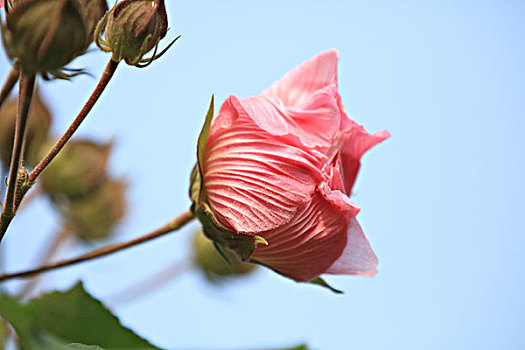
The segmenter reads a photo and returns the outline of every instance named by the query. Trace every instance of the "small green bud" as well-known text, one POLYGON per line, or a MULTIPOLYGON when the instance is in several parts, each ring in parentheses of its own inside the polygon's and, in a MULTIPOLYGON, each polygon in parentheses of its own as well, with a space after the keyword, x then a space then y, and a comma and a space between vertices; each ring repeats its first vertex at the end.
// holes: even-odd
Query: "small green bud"
MULTIPOLYGON (((42 189, 52 196, 64 196, 70 199, 87 195, 97 189, 106 179, 106 169, 110 152, 112 147, 111 143, 102 144, 87 140, 73 140, 68 142, 64 148, 45 170, 41 175, 42 189)), ((42 155, 43 157, 54 145, 54 143, 49 143, 42 155)))
MULTIPOLYGON (((51 115, 46 106, 40 98, 38 90, 34 93, 26 128, 26 141, 25 146, 24 159, 30 166, 34 166, 38 160, 39 153, 47 138, 51 122, 51 115)), ((0 159, 4 165, 9 166, 11 157, 15 128, 17 109, 17 99, 12 99, 5 102, 0 109, 0 159)))
POLYGON ((207 279, 213 282, 219 281, 221 278, 244 275, 253 271, 257 265, 249 263, 243 262, 234 253, 227 250, 223 250, 224 257, 217 250, 212 241, 205 236, 202 232, 198 231, 194 234, 193 241, 193 251, 195 264, 204 272, 207 279))
MULTIPOLYGON (((99 24, 95 36, 95 43, 104 51, 113 53, 112 59, 117 62, 123 60, 128 64, 138 66, 142 63, 150 62, 164 53, 167 49, 157 56, 153 55, 150 59, 144 59, 145 55, 154 48, 156 48, 160 40, 165 37, 168 29, 168 21, 165 7, 164 0, 123 0, 115 5, 99 24)), ((168 47, 175 42, 176 38, 168 47)))
POLYGON ((11 59, 15 59, 26 72, 42 73, 45 77, 49 73, 59 77, 68 77, 61 70, 76 57, 84 53, 92 41, 94 29, 98 19, 102 17, 107 7, 106 1, 94 0, 88 3, 89 0, 14 0, 12 5, 6 13, 5 22, 2 26, 2 35, 5 48, 8 55, 11 59))
POLYGON ((104 239, 110 236, 113 232, 114 228, 124 216, 126 205, 125 194, 126 184, 121 181, 110 180, 108 179, 92 193, 82 198, 63 204, 61 209, 65 222, 66 228, 79 238, 84 240, 99 239, 104 239))

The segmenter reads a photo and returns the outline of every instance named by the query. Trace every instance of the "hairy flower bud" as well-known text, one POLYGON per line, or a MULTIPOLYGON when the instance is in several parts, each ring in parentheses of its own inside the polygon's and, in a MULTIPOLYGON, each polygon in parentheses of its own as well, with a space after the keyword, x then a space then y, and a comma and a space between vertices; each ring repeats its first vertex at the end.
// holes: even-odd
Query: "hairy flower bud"
POLYGON ((249 263, 242 262, 236 255, 229 251, 223 250, 224 258, 216 249, 212 241, 205 236, 202 232, 199 231, 194 234, 193 241, 193 247, 194 261, 199 268, 204 272, 207 279, 213 282, 217 281, 222 277, 244 275, 253 271, 257 265, 249 263))
POLYGON ((114 228, 124 216, 126 205, 125 194, 126 184, 122 181, 111 180, 107 179, 101 186, 87 196, 68 203, 61 208, 65 221, 66 228, 79 238, 84 240, 97 239, 103 239, 109 237, 113 232, 114 228))
MULTIPOLYGON (((39 97, 38 91, 35 91, 26 127, 26 140, 24 156, 25 160, 30 166, 34 166, 38 158, 41 148, 44 144, 47 137, 51 122, 51 115, 46 106, 39 97)), ((12 99, 4 103, 0 109, 0 159, 5 165, 9 166, 13 143, 17 110, 17 99, 12 99)))
MULTIPOLYGON (((71 140, 64 148, 48 167, 44 171, 41 176, 41 181, 43 189, 52 196, 64 196, 68 198, 73 198, 87 195, 99 187, 106 177, 106 169, 109 156, 112 147, 111 143, 102 144, 87 140, 71 140)), ((46 149, 46 153, 55 143, 50 143, 46 149)))
POLYGON ((49 73, 59 77, 67 76, 60 71, 76 57, 84 53, 92 41, 94 29, 98 21, 107 9, 107 5, 104 0, 14 0, 12 6, 6 13, 5 22, 2 26, 2 35, 5 48, 9 58, 16 59, 24 70, 30 72, 41 73, 45 76, 49 73))
POLYGON ((144 55, 157 46, 159 41, 166 36, 168 28, 168 21, 165 7, 164 0, 123 0, 115 5, 106 16, 99 24, 95 36, 95 41, 100 48, 104 51, 113 53, 112 59, 117 62, 123 60, 128 64, 133 65, 139 65, 160 57, 154 54, 152 58, 148 59, 144 59, 144 55))

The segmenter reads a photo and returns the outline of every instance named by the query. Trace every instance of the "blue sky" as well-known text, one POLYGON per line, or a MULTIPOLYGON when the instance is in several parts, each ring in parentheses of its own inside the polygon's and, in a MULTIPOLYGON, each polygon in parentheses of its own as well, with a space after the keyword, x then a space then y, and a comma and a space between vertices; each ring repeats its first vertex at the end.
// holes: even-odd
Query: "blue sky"
MULTIPOLYGON (((182 33, 182 38, 165 56, 145 70, 122 66, 78 135, 117 142, 110 169, 114 175, 126 178, 130 185, 128 214, 114 241, 127 239, 157 227, 188 208, 187 187, 189 173, 195 161, 195 144, 212 92, 220 104, 230 93, 242 98, 257 94, 297 64, 326 49, 335 47, 341 51, 339 74, 340 93, 351 117, 371 131, 388 129, 393 137, 365 155, 353 200, 363 209, 358 217, 381 263, 376 278, 328 276, 328 280, 346 293, 339 297, 319 288, 297 284, 266 270, 220 287, 210 286, 198 272, 187 273, 149 296, 114 310, 124 323, 161 346, 171 349, 242 349, 295 344, 303 341, 320 350, 359 349, 522 349, 525 345, 523 326, 525 322, 523 201, 525 105, 525 5, 519 1, 269 1, 167 2, 171 37, 182 33)), ((188 258, 192 227, 185 231, 110 258, 51 274, 43 285, 46 289, 65 288, 80 277, 92 293, 103 300, 113 292, 168 264, 188 258)), ((14 222, 6 238, 8 267, 13 270, 35 265, 33 255, 59 226, 47 201, 35 201, 14 222)), ((96 80, 82 75, 72 82, 45 83, 41 88, 55 115, 53 132, 62 132, 94 87, 96 80)), ((85 66, 98 78, 109 56, 96 51, 72 63, 74 67, 85 66)), ((5 76, 8 60, 0 58, 0 73, 5 76)), ((63 253, 73 256, 79 249, 63 253)))

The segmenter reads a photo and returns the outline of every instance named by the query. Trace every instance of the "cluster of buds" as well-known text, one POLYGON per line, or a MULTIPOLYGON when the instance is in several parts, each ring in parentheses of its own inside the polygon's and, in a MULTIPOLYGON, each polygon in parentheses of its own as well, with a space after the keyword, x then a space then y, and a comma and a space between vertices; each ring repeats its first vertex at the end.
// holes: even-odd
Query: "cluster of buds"
MULTIPOLYGON (((104 143, 87 140, 70 140, 52 163, 44 170, 39 179, 41 190, 49 197, 62 218, 66 230, 78 238, 84 240, 105 238, 110 236, 114 228, 124 216, 126 207, 125 194, 126 185, 124 181, 116 180, 110 177, 107 172, 108 162, 113 143, 104 143)), ((32 168, 54 147, 55 141, 49 134, 52 116, 46 105, 41 99, 38 89, 34 95, 27 123, 24 162, 27 167, 32 168)), ((0 160, 4 168, 9 167, 11 155, 17 108, 17 99, 10 99, 3 104, 0 109, 0 160)))
MULTIPOLYGON (((112 179, 107 173, 108 160, 112 147, 112 143, 101 143, 90 140, 71 140, 49 166, 45 169, 40 178, 42 189, 47 193, 61 213, 66 230, 83 240, 108 238, 113 232, 113 227, 123 218, 125 211, 125 190, 126 186, 123 181, 112 179)), ((50 142, 46 149, 50 149, 55 142, 50 142)))
MULTIPOLYGON (((112 145, 111 143, 106 144, 95 142, 91 140, 71 140, 64 148, 51 164, 46 169, 42 175, 41 180, 41 184, 48 194, 54 197, 64 196, 69 200, 87 196, 98 188, 105 180, 106 169, 112 145)), ((51 149, 55 142, 49 142, 45 150, 51 149)), ((46 155, 42 152, 42 157, 46 155)))
POLYGON ((114 227, 124 216, 126 207, 125 196, 126 185, 123 181, 110 179, 108 178, 92 193, 84 198, 69 202, 63 209, 66 230, 75 234, 77 238, 87 241, 97 239, 104 239, 109 237, 113 232, 114 227))
POLYGON ((6 4, 6 10, 5 23, 2 23, 2 36, 6 52, 11 59, 16 60, 22 69, 27 72, 40 73, 45 77, 51 75, 65 78, 71 76, 65 73, 64 67, 74 59, 85 52, 93 40, 93 36, 97 23, 108 9, 106 0, 13 0, 6 4))
POLYGON ((97 45, 101 50, 112 53, 112 60, 118 62, 122 60, 131 65, 142 67, 149 65, 152 61, 163 55, 180 36, 176 38, 161 52, 157 54, 158 43, 168 32, 168 23, 164 0, 124 0, 117 3, 109 12, 106 0, 12 0, 6 4, 6 11, 5 21, 2 25, 2 36, 5 49, 9 57, 17 62, 25 72, 40 73, 45 79, 51 75, 58 78, 68 78, 82 72, 82 69, 69 69, 65 68, 73 59, 85 53, 94 38, 97 45), (144 56, 154 48, 154 53, 149 59, 144 56))

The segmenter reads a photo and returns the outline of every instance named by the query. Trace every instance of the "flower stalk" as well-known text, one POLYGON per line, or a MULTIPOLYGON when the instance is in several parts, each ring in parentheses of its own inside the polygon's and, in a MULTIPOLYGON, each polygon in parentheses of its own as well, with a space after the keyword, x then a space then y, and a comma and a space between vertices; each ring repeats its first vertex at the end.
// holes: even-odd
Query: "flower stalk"
POLYGON ((97 86, 82 109, 69 127, 63 135, 57 142, 50 152, 48 153, 32 171, 29 175, 28 180, 28 185, 32 186, 38 177, 57 155, 73 135, 89 113, 107 86, 118 66, 118 62, 114 61, 110 59, 97 86))
POLYGON ((18 80, 19 78, 20 70, 17 64, 15 63, 10 71, 2 88, 0 91, 0 108, 9 95, 14 86, 18 80))
POLYGON ((149 233, 129 241, 112 245, 106 246, 75 258, 59 261, 59 262, 24 271, 0 275, 0 282, 16 278, 23 278, 58 269, 63 267, 70 266, 83 262, 95 259, 121 251, 125 249, 145 243, 165 235, 181 228, 191 221, 195 217, 191 211, 186 211, 177 217, 161 227, 149 233))
POLYGON ((35 84, 35 73, 26 74, 24 71, 20 71, 20 78, 18 108, 15 129, 15 135, 7 186, 5 201, 4 201, 0 218, 0 241, 1 241, 16 211, 16 203, 19 203, 23 195, 22 188, 27 180, 19 181, 19 174, 23 173, 21 168, 23 156, 25 132, 32 98, 35 84))

